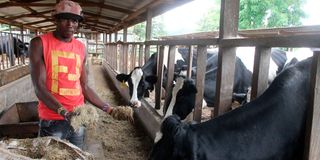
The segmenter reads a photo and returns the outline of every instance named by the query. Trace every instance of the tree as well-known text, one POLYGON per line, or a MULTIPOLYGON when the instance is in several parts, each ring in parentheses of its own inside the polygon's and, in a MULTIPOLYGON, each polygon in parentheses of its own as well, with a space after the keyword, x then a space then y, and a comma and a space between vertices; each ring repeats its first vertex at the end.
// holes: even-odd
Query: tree
MULTIPOLYGON (((301 25, 301 18, 304 18, 306 15, 302 9, 302 5, 304 4, 306 0, 245 0, 240 0, 239 17, 239 29, 252 29, 263 28, 286 27, 297 26, 301 25)), ((199 27, 198 31, 211 31, 218 30, 219 28, 220 10, 216 9, 211 9, 198 23, 199 27)), ((214 2, 216 6, 220 6, 220 0, 215 0, 214 2)))
MULTIPOLYGON (((197 31, 205 32, 210 31, 214 31, 219 30, 220 11, 220 7, 214 7, 216 8, 212 8, 199 20, 198 25, 197 31)), ((220 6, 220 0, 214 0, 215 6, 220 6)))
POLYGON ((137 24, 134 26, 133 27, 133 32, 132 30, 134 37, 134 41, 145 41, 145 34, 146 26, 146 22, 142 22, 142 23, 137 24))
POLYGON ((164 28, 165 28, 164 25, 164 20, 163 16, 159 15, 161 16, 154 17, 152 20, 152 38, 159 37, 167 35, 167 33, 164 28))
MULTIPOLYGON (((159 16, 152 19, 152 38, 157 37, 164 36, 168 33, 164 30, 164 26, 163 17, 161 16, 159 16)), ((138 24, 134 26, 133 27, 133 31, 132 31, 134 35, 135 39, 135 40, 139 41, 143 41, 145 40, 146 26, 146 22, 143 22, 138 24)))
POLYGON ((305 13, 301 8, 305 1, 306 0, 285 0, 287 1, 279 0, 240 0, 239 29, 246 29, 265 28, 282 27, 286 27, 297 26, 302 24, 300 20, 301 18, 305 17, 305 13))
POLYGON ((220 10, 211 9, 205 16, 204 14, 204 17, 200 19, 200 22, 199 20, 197 31, 212 31, 219 30, 219 24, 220 14, 220 10))

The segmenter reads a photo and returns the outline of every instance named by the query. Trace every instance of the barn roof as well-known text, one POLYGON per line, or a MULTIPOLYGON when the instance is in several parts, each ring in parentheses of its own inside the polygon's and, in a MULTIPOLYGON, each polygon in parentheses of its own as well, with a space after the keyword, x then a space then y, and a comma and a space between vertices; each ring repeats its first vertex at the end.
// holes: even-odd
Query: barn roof
MULTIPOLYGON (((94 31, 111 33, 144 21, 146 20, 148 11, 149 11, 152 17, 159 15, 173 8, 191 1, 193 0, 73 0, 81 5, 84 14, 85 20, 82 24, 81 30, 94 31)), ((44 32, 55 30, 54 22, 51 17, 51 13, 54 6, 58 0, 0 0, 0 23, 10 24, 9 25, 21 27, 44 32)))

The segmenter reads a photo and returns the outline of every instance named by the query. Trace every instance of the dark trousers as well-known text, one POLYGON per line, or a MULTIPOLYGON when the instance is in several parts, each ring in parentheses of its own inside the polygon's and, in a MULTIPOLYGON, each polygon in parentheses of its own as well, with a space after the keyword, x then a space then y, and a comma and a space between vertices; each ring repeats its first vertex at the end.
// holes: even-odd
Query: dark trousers
POLYGON ((61 139, 65 139, 67 140, 81 149, 83 149, 84 140, 85 132, 85 127, 81 127, 76 131, 74 131, 69 122, 68 122, 64 120, 40 120, 39 127, 39 131, 38 135, 41 137, 47 136, 51 136, 56 137, 61 139))

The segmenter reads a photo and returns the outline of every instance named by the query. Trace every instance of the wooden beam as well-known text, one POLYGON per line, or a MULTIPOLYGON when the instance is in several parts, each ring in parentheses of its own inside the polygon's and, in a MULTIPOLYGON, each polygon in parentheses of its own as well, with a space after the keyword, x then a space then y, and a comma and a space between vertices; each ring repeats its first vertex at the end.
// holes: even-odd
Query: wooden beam
POLYGON ((154 41, 156 40, 146 41, 145 44, 148 45, 216 45, 218 44, 218 40, 217 38, 213 38, 211 39, 188 39, 172 40, 166 40, 154 41))
MULTIPOLYGON (((10 25, 19 27, 23 26, 24 28, 33 30, 37 30, 38 28, 30 26, 31 25, 26 25, 18 22, 7 20, 9 19, 3 18, 0 17, 0 23, 2 23, 10 25)), ((40 29, 40 31, 44 31, 42 30, 40 29)))
POLYGON ((33 3, 17 2, 4 2, 6 3, 1 3, 0 6, 0 8, 11 7, 25 7, 23 6, 32 7, 54 7, 55 5, 55 3, 33 3))
POLYGON ((134 12, 134 11, 118 7, 110 5, 104 4, 103 2, 103 4, 95 2, 90 1, 89 3, 87 0, 72 0, 76 2, 77 2, 82 6, 93 7, 91 6, 95 7, 99 7, 105 9, 111 10, 123 13, 130 14, 134 12))
POLYGON ((97 17, 112 21, 117 22, 121 22, 121 19, 114 18, 101 15, 96 14, 94 13, 83 11, 83 14, 86 15, 94 17, 97 17))
POLYGON ((46 19, 42 20, 29 23, 25 23, 24 25, 33 25, 47 22, 51 22, 54 20, 50 19, 46 19))
POLYGON ((315 34, 295 35, 282 36, 278 36, 274 37, 275 36, 266 37, 246 38, 236 38, 238 37, 223 39, 221 40, 219 45, 227 47, 228 46, 255 46, 276 47, 306 47, 315 48, 320 47, 319 40, 320 33, 315 34))
MULTIPOLYGON (((116 25, 111 24, 98 21, 97 25, 98 24, 101 24, 109 27, 113 27, 116 25)), ((94 22, 92 23, 96 22, 93 20, 89 20, 87 19, 83 22, 94 22)))
POLYGON ((28 14, 17 15, 17 16, 6 17, 7 19, 12 20, 18 19, 24 17, 38 17, 43 16, 43 14, 51 13, 53 10, 50 10, 46 11, 40 12, 28 14))

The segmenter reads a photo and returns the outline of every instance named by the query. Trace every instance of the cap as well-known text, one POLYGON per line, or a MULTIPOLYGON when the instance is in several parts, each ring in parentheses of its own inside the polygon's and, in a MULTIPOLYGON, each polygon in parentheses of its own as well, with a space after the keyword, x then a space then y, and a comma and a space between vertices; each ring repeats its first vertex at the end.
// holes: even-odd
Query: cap
POLYGON ((53 12, 52 11, 52 16, 54 16, 56 18, 74 18, 80 21, 84 20, 83 19, 82 9, 78 3, 68 0, 61 0, 58 4, 57 3, 53 12))

